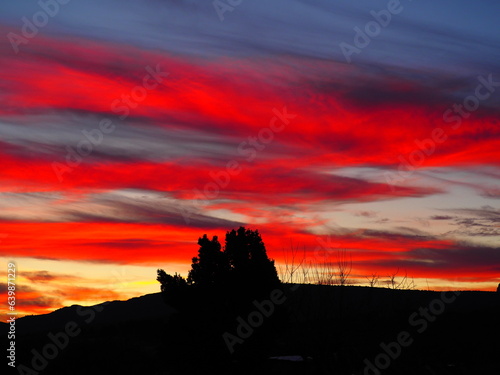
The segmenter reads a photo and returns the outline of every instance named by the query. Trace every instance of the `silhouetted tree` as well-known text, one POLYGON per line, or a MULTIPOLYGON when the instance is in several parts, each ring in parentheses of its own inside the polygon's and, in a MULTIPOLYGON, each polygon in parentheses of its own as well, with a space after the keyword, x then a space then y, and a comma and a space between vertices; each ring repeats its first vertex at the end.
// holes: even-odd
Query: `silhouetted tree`
POLYGON ((280 281, 273 261, 268 258, 265 246, 258 231, 241 227, 237 230, 230 230, 226 234, 224 250, 215 235, 211 241, 205 233, 198 241, 199 248, 197 257, 193 257, 191 267, 188 275, 187 284, 213 291, 220 291, 237 293, 241 297, 255 297, 264 293, 279 285, 280 281))
POLYGON ((173 275, 168 274, 162 269, 157 269, 157 281, 160 282, 162 295, 166 303, 174 307, 178 307, 184 304, 186 297, 187 299, 186 293, 188 284, 185 279, 180 275, 176 273, 172 276, 173 275))
POLYGON ((372 273, 368 278, 368 276, 364 277, 367 278, 368 282, 370 286, 371 287, 375 287, 377 284, 379 280, 380 276, 376 273, 372 273))
MULTIPOLYGON (((186 364, 205 367, 210 362, 221 358, 221 354, 225 354, 221 333, 222 321, 226 318, 219 299, 215 295, 216 288, 210 286, 206 288, 195 286, 191 280, 189 282, 177 273, 173 276, 168 274, 163 270, 159 268, 157 280, 161 283, 161 292, 166 303, 178 311, 169 318, 169 324, 164 327, 165 345, 167 349, 165 354, 169 362, 186 367, 186 364)), ((199 258, 193 262, 195 267, 194 278, 200 277, 200 283, 206 282, 205 255, 205 247, 201 252, 201 267, 199 258)), ((210 241, 205 236, 198 241, 202 247, 207 244, 205 240, 209 241, 208 248, 216 242, 216 237, 214 242, 210 241)))
POLYGON ((224 252, 229 263, 230 271, 230 281, 232 286, 246 290, 253 290, 261 294, 260 292, 267 292, 280 285, 280 281, 278 275, 274 262, 268 258, 264 243, 258 231, 254 231, 241 227, 237 230, 233 230, 226 233, 226 240, 224 252))
POLYGON ((218 240, 218 236, 214 236, 212 240, 209 240, 206 234, 203 237, 198 239, 198 245, 200 245, 198 252, 198 257, 193 257, 191 268, 188 275, 188 283, 194 285, 202 287, 217 287, 222 285, 227 279, 229 268, 227 257, 221 249, 221 245, 218 240))
MULTIPOLYGON (((273 261, 268 258, 264 244, 258 230, 254 231, 241 227, 226 233, 224 250, 215 235, 210 241, 206 234, 198 240, 198 255, 192 258, 192 263, 186 280, 177 274, 173 276, 167 274, 162 270, 158 270, 158 279, 166 302, 180 312, 172 317, 166 333, 167 337, 183 337, 178 346, 168 344, 170 360, 208 364, 223 358, 228 359, 230 355, 222 334, 227 331, 237 332, 238 318, 246 317, 257 308, 253 302, 270 299, 270 292, 281 284, 273 261)), ((262 325, 236 349, 240 353, 255 354, 257 350, 263 350, 270 339, 274 322, 282 320, 281 306, 274 306, 272 316, 266 318, 262 325)))

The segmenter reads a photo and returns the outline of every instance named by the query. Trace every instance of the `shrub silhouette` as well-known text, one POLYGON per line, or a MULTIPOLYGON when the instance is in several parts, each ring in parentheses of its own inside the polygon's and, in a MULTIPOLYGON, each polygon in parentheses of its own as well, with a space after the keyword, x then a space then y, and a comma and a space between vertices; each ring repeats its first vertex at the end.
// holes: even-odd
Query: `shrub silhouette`
MULTIPOLYGON (((258 231, 241 227, 237 230, 227 231, 224 250, 215 235, 210 241, 206 234, 198 239, 198 255, 193 257, 187 280, 176 274, 172 276, 159 269, 157 279, 161 285, 161 291, 167 303, 178 310, 180 314, 173 318, 166 336, 182 338, 178 345, 171 348, 170 356, 179 361, 184 355, 206 363, 230 355, 222 338, 223 331, 233 330, 237 316, 245 316, 256 307, 251 303, 256 300, 268 299, 271 291, 281 284, 273 261, 268 258, 265 246, 258 231)), ((266 329, 259 328, 259 332, 254 336, 261 345, 269 337, 266 329)), ((276 313, 268 323, 278 318, 276 313)))
POLYGON ((175 272, 174 276, 167 274, 163 269, 157 269, 157 281, 160 282, 162 295, 164 299, 167 304, 175 307, 179 307, 185 304, 187 296, 186 294, 187 288, 187 283, 185 279, 180 275, 175 272))
POLYGON ((236 292, 240 295, 249 294, 255 297, 267 292, 280 285, 280 281, 273 261, 268 258, 265 246, 259 232, 241 227, 237 230, 231 230, 226 233, 224 250, 215 235, 211 241, 206 234, 198 239, 198 256, 192 258, 191 269, 186 280, 179 275, 172 276, 159 269, 157 279, 161 284, 161 290, 165 295, 170 293, 177 294, 176 289, 181 289, 185 292, 187 286, 204 290, 204 292, 236 292))

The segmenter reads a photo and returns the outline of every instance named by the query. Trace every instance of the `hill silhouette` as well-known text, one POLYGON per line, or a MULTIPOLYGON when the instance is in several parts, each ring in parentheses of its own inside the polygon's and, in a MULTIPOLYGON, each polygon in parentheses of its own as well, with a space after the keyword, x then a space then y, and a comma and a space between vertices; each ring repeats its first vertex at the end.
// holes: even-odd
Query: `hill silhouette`
MULTIPOLYGON (((255 357, 235 358, 217 364, 220 374, 249 374, 302 373, 364 374, 366 360, 373 363, 382 350, 381 343, 390 343, 403 331, 409 332, 414 340, 382 374, 458 374, 499 373, 497 354, 500 348, 498 340, 500 329, 500 298, 496 292, 462 292, 438 314, 433 314, 435 321, 427 321, 427 328, 421 333, 417 332, 423 324, 409 324, 409 318, 422 308, 439 307, 435 302, 443 299, 440 292, 347 286, 283 285, 286 300, 283 304, 290 317, 287 324, 269 344, 266 352, 255 357), (337 303, 342 292, 342 306, 337 303), (305 360, 291 361, 298 358, 305 360)), ((181 340, 190 340, 188 336, 168 336, 177 310, 164 304, 161 292, 123 301, 114 301, 89 307, 71 306, 44 315, 24 317, 17 320, 17 363, 31 367, 33 349, 41 352, 50 340, 48 335, 62 332, 67 322, 74 321, 81 330, 55 358, 51 360, 40 374, 205 374, 207 369, 194 362, 179 366, 168 360, 167 350, 181 340), (91 311, 95 312, 95 317, 90 321, 91 311)), ((6 338, 7 324, 1 323, 1 334, 6 338)), ((445 295, 449 300, 453 296, 451 292, 445 295)), ((186 359, 194 353, 185 352, 186 359)))

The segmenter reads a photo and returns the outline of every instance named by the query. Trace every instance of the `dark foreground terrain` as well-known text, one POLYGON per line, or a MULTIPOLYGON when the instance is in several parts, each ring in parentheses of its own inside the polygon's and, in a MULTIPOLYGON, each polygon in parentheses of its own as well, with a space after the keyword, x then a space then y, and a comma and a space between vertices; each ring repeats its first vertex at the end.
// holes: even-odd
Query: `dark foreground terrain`
MULTIPOLYGON (((206 305, 181 313, 164 304, 160 293, 88 307, 70 306, 45 315, 21 318, 16 321, 15 370, 6 365, 9 360, 4 356, 2 367, 19 374, 149 374, 153 375, 174 374, 362 374, 500 374, 500 294, 490 292, 452 292, 404 291, 379 288, 298 285, 283 287, 283 294, 277 292, 267 300, 256 301, 249 313, 229 320, 219 314, 214 306, 206 305)), ((8 325, 1 323, 2 337, 6 338, 8 325)), ((4 348, 9 348, 9 340, 4 339, 4 348)))

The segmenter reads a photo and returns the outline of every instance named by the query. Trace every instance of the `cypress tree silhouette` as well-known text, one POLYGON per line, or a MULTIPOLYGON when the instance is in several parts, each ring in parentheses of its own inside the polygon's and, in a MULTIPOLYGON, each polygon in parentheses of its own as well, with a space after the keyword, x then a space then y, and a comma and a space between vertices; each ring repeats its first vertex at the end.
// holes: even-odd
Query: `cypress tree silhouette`
POLYGON ((188 284, 202 289, 230 293, 236 293, 242 297, 246 296, 256 298, 280 285, 280 281, 273 261, 268 258, 265 246, 259 232, 241 227, 237 230, 231 230, 226 233, 225 246, 223 250, 217 236, 210 241, 206 234, 198 240, 199 249, 198 256, 193 258, 187 281, 188 284))
POLYGON ((194 285, 202 287, 221 287, 227 280, 229 265, 226 256, 221 250, 221 245, 218 240, 218 236, 214 236, 212 240, 209 240, 206 234, 203 237, 198 239, 198 245, 200 245, 198 252, 198 257, 193 257, 191 268, 188 275, 188 283, 194 285))
POLYGON ((226 241, 224 253, 228 260, 230 269, 229 280, 231 286, 240 290, 240 293, 247 294, 254 298, 265 297, 266 293, 280 285, 280 281, 273 261, 268 258, 264 243, 258 231, 254 231, 241 227, 237 230, 233 230, 226 233, 226 241))
MULTIPOLYGON (((161 290, 167 303, 178 310, 179 314, 172 317, 167 329, 166 336, 179 338, 178 346, 167 342, 170 361, 184 361, 202 363, 206 366, 219 360, 229 359, 230 355, 222 334, 227 331, 234 331, 238 322, 237 318, 245 317, 256 308, 253 302, 269 299, 270 292, 281 284, 273 261, 268 258, 265 246, 258 231, 254 231, 241 227, 237 230, 227 231, 223 250, 216 235, 210 240, 206 234, 198 239, 198 255, 192 258, 192 263, 186 280, 177 274, 172 277, 159 268, 157 280, 161 283, 161 290)), ((269 326, 281 317, 277 306, 273 315, 238 349, 239 353, 253 353, 264 348, 270 337, 269 326)))

